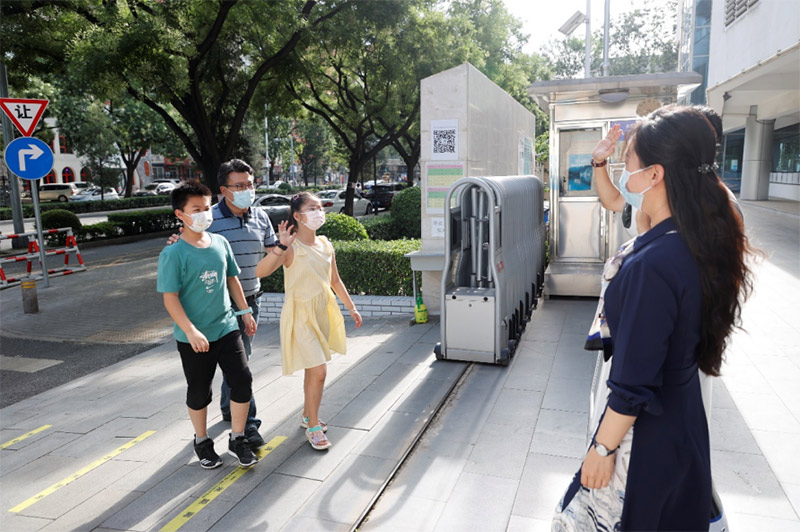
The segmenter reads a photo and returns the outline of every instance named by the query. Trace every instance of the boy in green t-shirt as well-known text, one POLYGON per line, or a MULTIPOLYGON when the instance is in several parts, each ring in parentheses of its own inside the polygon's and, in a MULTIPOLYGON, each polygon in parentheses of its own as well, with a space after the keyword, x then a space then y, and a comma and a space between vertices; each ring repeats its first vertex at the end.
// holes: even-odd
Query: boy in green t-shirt
POLYGON ((251 394, 252 378, 236 318, 243 314, 246 335, 254 335, 257 327, 237 276, 240 272, 229 244, 225 238, 205 231, 211 224, 211 190, 197 181, 190 181, 172 190, 171 199, 175 215, 186 227, 177 243, 162 250, 158 264, 157 290, 163 294, 164 305, 175 323, 174 332, 187 384, 187 407, 195 432, 194 448, 202 468, 209 469, 219 467, 223 462, 214 450, 214 442, 207 435, 207 407, 212 397, 211 384, 218 364, 231 388, 231 409, 232 427, 228 451, 243 466, 251 466, 258 461, 244 435, 251 394), (242 311, 234 312, 230 304, 231 298, 242 311))

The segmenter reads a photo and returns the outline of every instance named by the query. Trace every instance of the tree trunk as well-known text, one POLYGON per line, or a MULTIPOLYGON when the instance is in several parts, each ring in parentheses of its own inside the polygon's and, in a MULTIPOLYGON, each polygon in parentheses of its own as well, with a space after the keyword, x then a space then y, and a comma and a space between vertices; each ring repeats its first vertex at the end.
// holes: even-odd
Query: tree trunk
POLYGON ((217 173, 221 164, 221 162, 218 157, 208 156, 204 156, 201 160, 196 162, 203 172, 203 180, 207 186, 212 190, 212 203, 216 203, 217 196, 220 194, 219 186, 217 180, 217 173))
POLYGON ((348 167, 349 173, 347 188, 346 193, 346 198, 344 210, 346 215, 353 216, 354 198, 354 194, 357 182, 362 171, 363 166, 368 159, 353 154, 350 158, 348 167))

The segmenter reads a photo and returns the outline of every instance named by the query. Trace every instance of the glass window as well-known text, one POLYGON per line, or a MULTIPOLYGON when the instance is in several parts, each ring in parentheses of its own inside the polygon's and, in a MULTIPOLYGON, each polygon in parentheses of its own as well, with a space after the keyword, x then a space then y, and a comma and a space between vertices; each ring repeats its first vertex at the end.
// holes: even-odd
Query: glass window
POLYGON ((65 167, 62 171, 62 182, 67 183, 74 182, 75 180, 75 175, 73 170, 69 167, 65 167))
POLYGON ((691 104, 705 105, 706 101, 706 84, 708 68, 708 56, 695 56, 693 60, 692 70, 702 75, 703 77, 703 83, 693 91, 691 95, 691 104))
POLYGON ((723 153, 724 158, 721 176, 724 182, 733 192, 739 192, 741 180, 744 140, 744 129, 738 131, 726 134, 724 137, 724 144, 723 153))
POLYGON ((559 169, 560 195, 564 197, 587 196, 596 196, 595 184, 592 177, 591 156, 594 147, 600 139, 602 132, 600 128, 562 131, 559 132, 559 169))
POLYGON ((697 0, 695 6, 695 26, 705 26, 710 24, 711 14, 712 0, 697 0))
POLYGON ((704 27, 699 27, 695 29, 694 40, 694 55, 709 55, 710 26, 706 26, 704 27))
POLYGON ((773 135, 772 156, 773 161, 772 172, 800 172, 800 124, 796 124, 791 126, 774 131, 773 135))

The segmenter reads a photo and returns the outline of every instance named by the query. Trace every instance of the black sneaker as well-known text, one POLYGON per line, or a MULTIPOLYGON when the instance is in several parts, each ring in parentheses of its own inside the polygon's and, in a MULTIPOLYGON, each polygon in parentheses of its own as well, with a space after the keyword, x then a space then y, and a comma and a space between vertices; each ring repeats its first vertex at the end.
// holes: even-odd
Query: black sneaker
POLYGON ((210 438, 198 443, 194 443, 194 449, 199 461, 201 467, 205 469, 213 469, 222 465, 223 463, 222 459, 217 454, 214 449, 214 441, 210 438))
POLYGON ((228 454, 237 458, 241 466, 248 467, 253 465, 258 462, 258 459, 250 447, 247 438, 240 436, 235 439, 229 439, 229 447, 228 454))
POLYGON ((263 438, 260 434, 256 428, 245 432, 245 436, 248 442, 248 446, 249 446, 251 450, 255 451, 259 448, 265 444, 265 442, 263 438))

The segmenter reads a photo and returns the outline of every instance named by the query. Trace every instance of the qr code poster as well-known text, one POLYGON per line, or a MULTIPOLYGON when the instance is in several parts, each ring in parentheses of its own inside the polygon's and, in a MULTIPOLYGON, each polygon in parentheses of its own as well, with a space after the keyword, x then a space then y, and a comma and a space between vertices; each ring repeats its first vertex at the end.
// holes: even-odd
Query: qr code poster
POLYGON ((433 120, 431 123, 431 148, 432 146, 431 160, 437 161, 446 160, 458 160, 458 120, 433 120))

